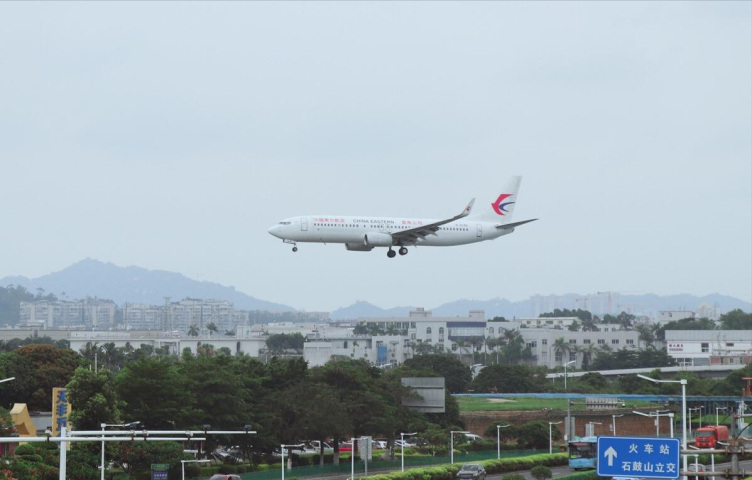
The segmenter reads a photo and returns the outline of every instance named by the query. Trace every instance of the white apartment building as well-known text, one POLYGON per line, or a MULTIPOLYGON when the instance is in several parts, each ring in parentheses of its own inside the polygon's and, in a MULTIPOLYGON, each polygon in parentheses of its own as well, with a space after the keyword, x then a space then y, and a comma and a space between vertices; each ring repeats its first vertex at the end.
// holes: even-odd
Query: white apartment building
POLYGON ((676 321, 686 319, 695 319, 696 315, 694 311, 678 310, 673 310, 669 311, 659 311, 658 319, 658 323, 663 324, 673 321, 676 321))
POLYGON ((89 299, 78 301, 52 301, 20 302, 20 327, 33 327, 45 329, 108 329, 115 325, 115 318, 116 306, 114 302, 107 300, 89 299))

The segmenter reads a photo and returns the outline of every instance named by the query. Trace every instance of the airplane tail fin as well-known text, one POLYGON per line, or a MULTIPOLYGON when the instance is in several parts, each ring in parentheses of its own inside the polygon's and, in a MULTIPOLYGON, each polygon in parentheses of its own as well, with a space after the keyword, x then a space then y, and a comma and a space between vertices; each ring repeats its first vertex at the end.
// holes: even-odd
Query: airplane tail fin
POLYGON ((514 176, 509 179, 501 190, 493 197, 492 201, 477 206, 473 211, 470 217, 474 219, 486 222, 492 222, 500 224, 506 224, 511 222, 514 209, 516 204, 522 176, 514 176))

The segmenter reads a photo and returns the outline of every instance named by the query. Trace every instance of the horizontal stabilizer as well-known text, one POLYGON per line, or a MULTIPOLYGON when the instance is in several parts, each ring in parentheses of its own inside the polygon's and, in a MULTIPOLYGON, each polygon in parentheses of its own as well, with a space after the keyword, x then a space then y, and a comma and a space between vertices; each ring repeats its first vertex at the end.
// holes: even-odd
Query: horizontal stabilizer
POLYGON ((539 219, 531 219, 523 221, 510 223, 506 224, 496 225, 497 230, 498 229, 513 229, 518 226, 520 226, 537 220, 539 219))

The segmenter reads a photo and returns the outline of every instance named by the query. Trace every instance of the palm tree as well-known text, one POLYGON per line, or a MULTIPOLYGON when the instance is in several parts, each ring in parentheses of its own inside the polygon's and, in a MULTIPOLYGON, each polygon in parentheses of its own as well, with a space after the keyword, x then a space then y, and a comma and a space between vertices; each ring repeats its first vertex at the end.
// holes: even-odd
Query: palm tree
POLYGON ((211 322, 206 325, 207 330, 211 333, 210 334, 219 332, 218 331, 218 328, 214 322, 211 322))
POLYGON ((564 361, 564 354, 569 353, 570 347, 569 345, 563 337, 559 337, 554 341, 553 348, 555 353, 558 358, 559 365, 563 365, 564 361))
POLYGON ((199 333, 199 329, 198 326, 194 323, 192 323, 189 328, 188 331, 188 335, 190 336, 197 337, 199 333))

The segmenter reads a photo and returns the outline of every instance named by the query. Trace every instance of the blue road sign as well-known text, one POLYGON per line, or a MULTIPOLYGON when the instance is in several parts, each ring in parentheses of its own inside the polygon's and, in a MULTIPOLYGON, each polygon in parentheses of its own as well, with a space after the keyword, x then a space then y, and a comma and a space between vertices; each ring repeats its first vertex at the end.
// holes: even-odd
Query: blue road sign
POLYGON ((675 479, 679 477, 680 467, 680 444, 679 439, 651 437, 597 437, 597 475, 611 477, 670 478, 675 479))

